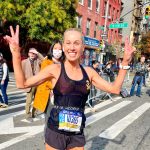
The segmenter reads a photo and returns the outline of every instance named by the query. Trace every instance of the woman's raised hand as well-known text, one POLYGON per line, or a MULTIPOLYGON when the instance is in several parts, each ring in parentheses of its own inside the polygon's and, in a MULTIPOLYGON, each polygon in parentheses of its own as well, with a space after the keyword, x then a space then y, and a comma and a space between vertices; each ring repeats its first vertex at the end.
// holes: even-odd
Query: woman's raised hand
POLYGON ((123 60, 124 63, 129 64, 132 59, 133 55, 136 50, 136 49, 133 45, 132 47, 133 39, 132 40, 130 43, 128 38, 126 38, 125 41, 124 53, 123 60))
POLYGON ((19 25, 17 25, 16 28, 15 32, 12 26, 10 26, 10 30, 11 36, 6 35, 4 38, 8 43, 12 54, 17 53, 15 52, 20 52, 19 41, 19 25))

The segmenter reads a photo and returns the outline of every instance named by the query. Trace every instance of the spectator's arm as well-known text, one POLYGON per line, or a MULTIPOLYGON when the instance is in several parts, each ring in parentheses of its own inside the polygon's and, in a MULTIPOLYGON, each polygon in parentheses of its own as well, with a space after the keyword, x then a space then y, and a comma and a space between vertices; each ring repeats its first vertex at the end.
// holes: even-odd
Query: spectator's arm
POLYGON ((37 57, 38 55, 38 59, 41 61, 45 59, 44 58, 42 54, 38 52, 37 57))

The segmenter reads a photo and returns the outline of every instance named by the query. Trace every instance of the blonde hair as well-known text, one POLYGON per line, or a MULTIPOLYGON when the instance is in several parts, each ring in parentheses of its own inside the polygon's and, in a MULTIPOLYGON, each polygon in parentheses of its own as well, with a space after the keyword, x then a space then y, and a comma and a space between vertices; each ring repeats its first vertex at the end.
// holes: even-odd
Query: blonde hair
POLYGON ((82 30, 78 28, 69 28, 65 30, 63 37, 63 41, 64 43, 65 35, 66 33, 71 31, 75 31, 81 34, 81 39, 83 44, 84 43, 83 34, 82 35, 82 30))

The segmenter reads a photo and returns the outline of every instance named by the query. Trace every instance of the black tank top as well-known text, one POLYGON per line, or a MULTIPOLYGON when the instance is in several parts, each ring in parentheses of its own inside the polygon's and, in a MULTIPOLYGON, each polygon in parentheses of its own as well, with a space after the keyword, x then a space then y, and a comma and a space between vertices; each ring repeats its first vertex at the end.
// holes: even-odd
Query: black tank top
POLYGON ((61 72, 59 77, 53 90, 54 96, 54 106, 51 111, 50 116, 48 120, 48 127, 53 129, 58 132, 69 133, 65 131, 61 131, 58 129, 59 123, 59 113, 62 109, 75 110, 79 111, 82 113, 82 117, 81 132, 85 126, 85 123, 86 119, 84 114, 85 104, 87 100, 89 92, 90 92, 90 81, 86 72, 82 66, 80 64, 80 67, 82 71, 83 77, 82 79, 78 81, 70 79, 67 75, 65 70, 64 63, 61 63, 61 72))

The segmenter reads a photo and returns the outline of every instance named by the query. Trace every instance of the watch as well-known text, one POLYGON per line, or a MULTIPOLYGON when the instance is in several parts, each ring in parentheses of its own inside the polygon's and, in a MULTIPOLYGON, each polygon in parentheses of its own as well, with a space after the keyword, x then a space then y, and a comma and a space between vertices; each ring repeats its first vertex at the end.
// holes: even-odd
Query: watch
POLYGON ((126 70, 130 69, 130 66, 123 66, 120 64, 119 68, 122 69, 126 70))

